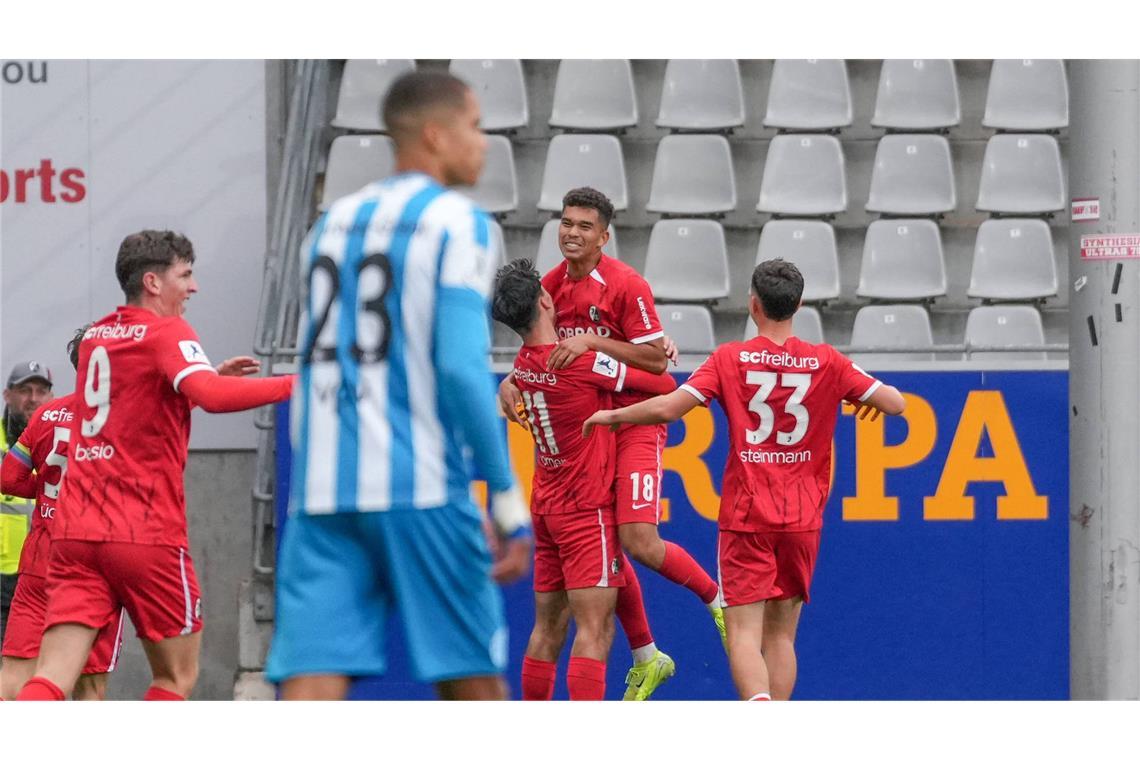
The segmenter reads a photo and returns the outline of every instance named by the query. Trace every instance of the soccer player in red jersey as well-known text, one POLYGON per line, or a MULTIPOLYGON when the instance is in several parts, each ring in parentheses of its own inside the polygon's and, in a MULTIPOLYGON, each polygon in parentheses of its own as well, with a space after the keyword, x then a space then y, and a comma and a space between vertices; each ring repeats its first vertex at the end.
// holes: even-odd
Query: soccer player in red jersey
POLYGON ((612 641, 614 612, 619 588, 626 584, 621 570, 621 549, 615 523, 613 482, 616 458, 611 434, 587 442, 580 436, 581 425, 596 410, 610 407, 613 394, 629 389, 652 395, 671 392, 676 386, 671 377, 638 370, 600 352, 586 351, 564 368, 549 369, 548 359, 557 346, 554 303, 530 260, 518 260, 499 269, 491 308, 494 318, 515 330, 525 341, 516 358, 513 374, 538 451, 531 501, 535 543, 534 579, 536 618, 523 663, 523 699, 550 699, 554 688, 556 664, 567 634, 567 606, 577 626, 567 674, 570 700, 603 699, 605 688, 605 663, 612 641))
POLYGON ((186 302, 198 289, 191 270, 196 256, 188 239, 174 232, 146 230, 125 237, 117 254, 116 275, 127 303, 89 327, 81 341, 67 475, 53 531, 47 588, 49 598, 38 667, 17 698, 22 699, 62 699, 71 692, 98 631, 124 607, 135 625, 154 677, 145 699, 178 700, 187 698, 196 681, 201 638, 201 600, 188 546, 183 479, 189 441, 191 408, 198 405, 209 412, 233 412, 287 399, 291 393, 293 377, 254 378, 221 376, 209 362, 192 327, 182 318, 186 302))
MULTIPOLYGON (((570 190, 564 198, 558 244, 565 260, 544 276, 543 285, 555 302, 558 345, 550 354, 549 369, 562 369, 585 351, 600 351, 632 367, 659 374, 666 370, 665 338, 648 284, 633 268, 602 253, 614 207, 605 195, 589 187, 570 190)), ((631 427, 617 431, 615 489, 618 530, 623 547, 636 560, 695 593, 708 608, 723 636, 723 620, 717 584, 681 546, 661 539, 658 529, 662 450, 667 436, 665 425, 649 427, 631 427)), ((632 648, 635 662, 627 677, 626 699, 642 700, 675 671, 672 659, 656 648, 645 613, 641 590, 632 562, 625 564, 626 584, 618 594, 617 615, 632 648)), ((509 418, 519 421, 513 411, 518 400, 512 385, 506 380, 499 388, 504 410, 509 418)), ((615 406, 625 406, 647 398, 645 394, 626 390, 615 397, 615 406)))
MULTIPOLYGON (((3 644, 3 665, 0 669, 0 698, 13 699, 23 685, 34 673, 40 645, 47 602, 46 583, 52 526, 57 508, 56 502, 67 467, 67 454, 75 397, 74 393, 50 401, 38 408, 0 469, 0 491, 36 500, 32 524, 20 557, 20 580, 14 598, 3 644)), ((121 646, 123 617, 121 613, 98 632, 91 652, 72 695, 79 700, 98 700, 104 698, 107 676, 114 669, 121 646)), ((89 324, 80 329, 68 344, 67 351, 74 368, 78 363, 78 345, 89 324)))
POLYGON ((759 264, 753 272, 750 311, 760 333, 752 340, 721 345, 676 392, 631 406, 594 414, 582 428, 587 437, 594 426, 625 424, 656 425, 678 419, 696 406, 718 398, 728 418, 730 447, 724 475, 719 516, 718 562, 724 600, 730 666, 739 695, 744 699, 790 699, 796 676, 794 640, 802 604, 808 600, 830 480, 831 444, 841 400, 858 406, 860 415, 901 414, 906 403, 896 388, 878 382, 829 345, 805 343, 792 335, 792 316, 800 305, 803 277, 793 264, 776 258, 759 264))

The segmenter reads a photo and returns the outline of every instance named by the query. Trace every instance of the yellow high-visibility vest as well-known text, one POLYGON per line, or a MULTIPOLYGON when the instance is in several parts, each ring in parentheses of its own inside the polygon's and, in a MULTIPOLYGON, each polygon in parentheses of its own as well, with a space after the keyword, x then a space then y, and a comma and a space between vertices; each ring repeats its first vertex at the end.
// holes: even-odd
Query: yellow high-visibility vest
MULTIPOLYGON (((34 502, 27 499, 0 494, 0 574, 14 574, 18 571, 20 555, 30 527, 29 512, 34 502)), ((0 423, 0 459, 8 454, 9 446, 5 426, 0 423)))

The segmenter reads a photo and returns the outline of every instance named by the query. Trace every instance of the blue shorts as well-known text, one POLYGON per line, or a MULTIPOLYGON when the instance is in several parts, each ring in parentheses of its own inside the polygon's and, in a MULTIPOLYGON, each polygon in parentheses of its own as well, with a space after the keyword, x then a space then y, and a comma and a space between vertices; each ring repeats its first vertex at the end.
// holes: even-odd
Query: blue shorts
POLYGON ((393 610, 403 620, 412 674, 418 681, 435 682, 504 672, 507 656, 507 629, 500 591, 489 576, 491 558, 483 532, 481 513, 470 501, 436 508, 322 515, 294 514, 287 524, 279 558, 276 585, 276 625, 265 676, 275 682, 306 674, 379 675, 386 673, 386 622, 393 610))

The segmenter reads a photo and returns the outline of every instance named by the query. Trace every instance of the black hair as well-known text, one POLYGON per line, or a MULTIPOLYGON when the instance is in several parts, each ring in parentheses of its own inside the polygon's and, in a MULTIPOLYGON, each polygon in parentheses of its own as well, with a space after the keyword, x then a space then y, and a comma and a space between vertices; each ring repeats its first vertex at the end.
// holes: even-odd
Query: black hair
POLYGON ((412 71, 397 78, 388 91, 383 101, 381 113, 386 128, 398 140, 415 128, 418 117, 427 109, 442 105, 461 110, 465 104, 465 95, 469 88, 462 80, 448 73, 433 71, 412 71))
POLYGON ((495 285, 492 301, 492 315, 494 319, 506 325, 522 336, 528 333, 538 318, 538 305, 542 289, 540 274, 530 259, 518 259, 499 268, 496 274, 495 285))
POLYGON ((570 190, 565 195, 562 202, 563 210, 568 207, 574 207, 591 208, 596 210, 603 229, 607 228, 613 218, 614 208, 612 203, 605 194, 591 187, 582 187, 570 190))
POLYGON ((763 261, 755 267, 751 280, 752 291, 760 301, 765 315, 770 319, 777 321, 784 321, 791 318, 799 307, 803 291, 804 283, 802 275, 795 265, 780 258, 763 261))
POLYGON ((79 346, 86 332, 94 323, 88 323, 77 329, 72 337, 67 344, 67 353, 73 368, 78 369, 79 346))

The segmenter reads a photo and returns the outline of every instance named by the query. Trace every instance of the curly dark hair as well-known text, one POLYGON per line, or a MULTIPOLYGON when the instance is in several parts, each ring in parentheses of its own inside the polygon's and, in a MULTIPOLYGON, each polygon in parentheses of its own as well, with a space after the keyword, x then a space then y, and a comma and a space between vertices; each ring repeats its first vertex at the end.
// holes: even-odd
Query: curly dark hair
POLYGON ((183 261, 191 264, 196 260, 191 242, 182 234, 166 230, 144 230, 127 236, 121 243, 117 256, 115 268, 116 276, 128 302, 134 302, 142 293, 142 279, 146 272, 162 273, 177 261, 183 261))
POLYGON ((496 274, 495 285, 492 301, 492 315, 494 319, 506 325, 522 336, 529 332, 538 317, 538 305, 542 289, 541 276, 530 259, 518 259, 499 268, 496 274))
POLYGON ((68 341, 66 350, 73 368, 78 369, 79 346, 86 332, 94 323, 89 322, 76 330, 71 339, 68 341))
POLYGON ((777 321, 784 321, 791 318, 798 309, 802 296, 804 284, 802 275, 795 265, 780 258, 776 258, 762 262, 755 267, 751 280, 752 290, 760 301, 765 315, 770 319, 777 321))
POLYGON ((603 228, 607 228, 613 218, 614 208, 612 203, 605 194, 591 187, 583 187, 570 190, 565 195, 562 202, 563 208, 569 207, 592 208, 596 210, 603 228))

